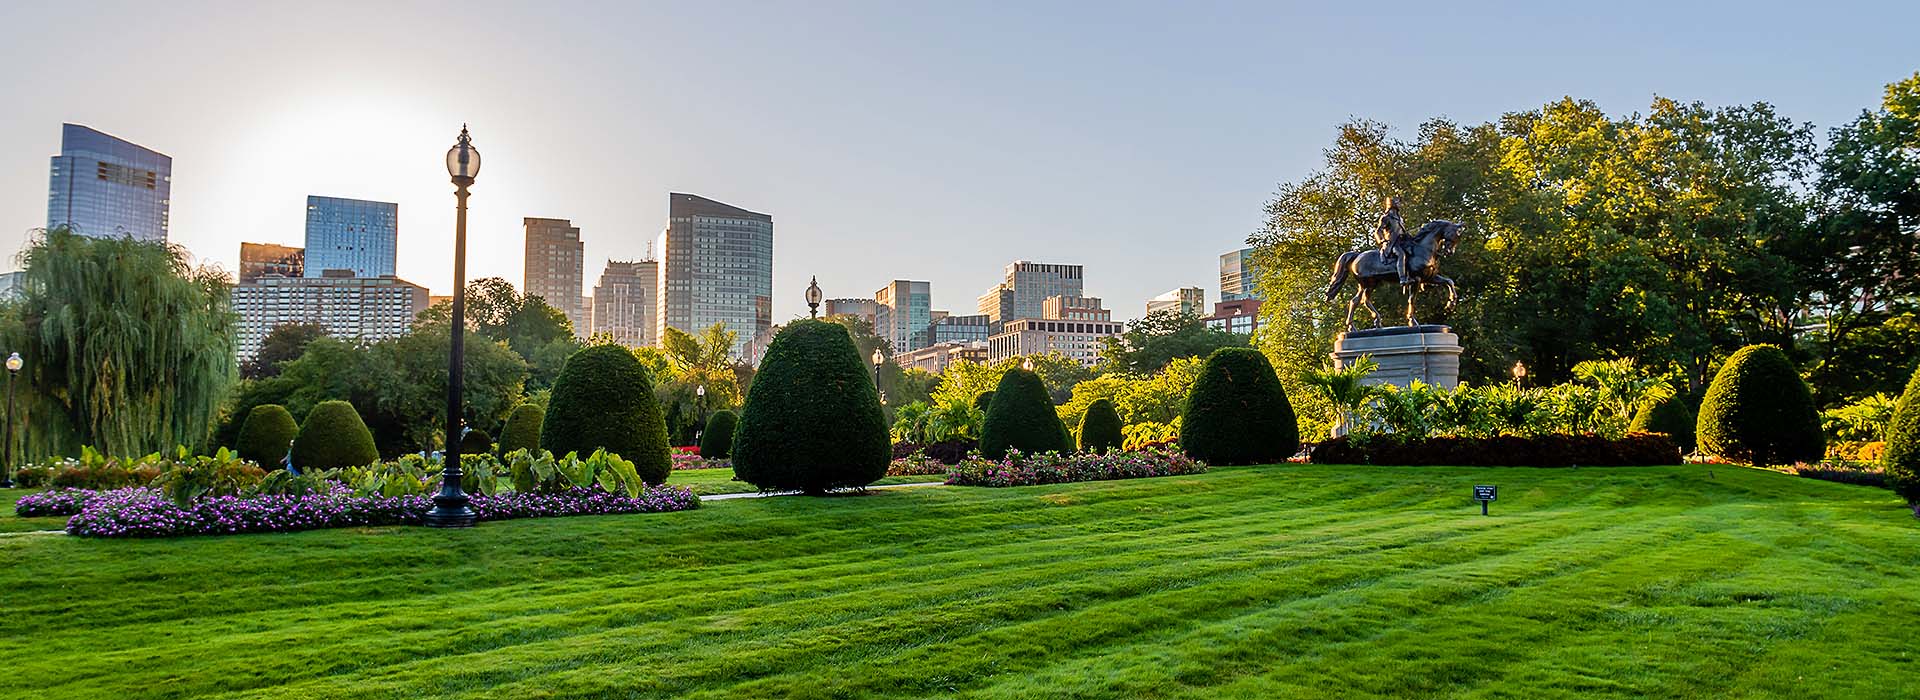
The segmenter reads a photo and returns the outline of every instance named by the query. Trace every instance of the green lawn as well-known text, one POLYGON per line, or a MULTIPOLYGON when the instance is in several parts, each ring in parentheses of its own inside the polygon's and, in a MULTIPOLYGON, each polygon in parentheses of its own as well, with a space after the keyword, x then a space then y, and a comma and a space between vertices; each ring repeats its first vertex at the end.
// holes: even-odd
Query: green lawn
MULTIPOLYGON (((676 470, 671 473, 667 481, 669 485, 689 487, 697 495, 715 495, 737 493, 748 493, 758 491, 755 487, 747 483, 733 480, 734 472, 730 469, 699 469, 695 470, 676 470)), ((944 481, 944 476, 906 476, 904 477, 888 477, 876 482, 876 485, 884 485, 906 483, 924 483, 944 481)))
POLYGON ((24 496, 38 491, 40 489, 0 489, 0 534, 48 530, 60 530, 64 528, 67 517, 46 517, 23 518, 14 516, 14 503, 24 496))
POLYGON ((389 528, 154 541, 102 541, 65 537, 0 537, 0 591, 5 591, 2 697, 564 698, 1052 698, 1649 697, 1908 698, 1920 696, 1920 524, 1889 492, 1732 467, 1684 467, 1574 470, 1285 466, 1219 469, 1208 475, 1011 489, 923 488, 848 497, 739 499, 684 513, 513 521, 458 532, 389 528), (1472 483, 1498 483, 1502 498, 1485 518, 1467 498, 1472 483))

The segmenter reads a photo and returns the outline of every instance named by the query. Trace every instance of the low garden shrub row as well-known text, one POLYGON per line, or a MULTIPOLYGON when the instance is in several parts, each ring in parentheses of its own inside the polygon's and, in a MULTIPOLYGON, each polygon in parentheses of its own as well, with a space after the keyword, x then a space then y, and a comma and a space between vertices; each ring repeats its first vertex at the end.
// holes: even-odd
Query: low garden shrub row
POLYGON ((1308 462, 1318 464, 1368 464, 1414 466, 1522 466, 1545 467, 1602 466, 1651 466, 1681 464, 1681 452, 1668 435, 1649 433, 1630 433, 1624 437, 1612 440, 1595 434, 1473 437, 1432 437, 1404 440, 1392 436, 1340 437, 1316 444, 1309 450, 1308 462))
POLYGON ((926 443, 900 442, 893 445, 892 459, 897 461, 920 454, 946 465, 957 464, 979 448, 979 441, 970 439, 956 439, 945 441, 926 443))
POLYGON ((1208 467, 1204 462, 1195 460, 1178 451, 1157 449, 1126 452, 1060 454, 1056 452, 1025 454, 1013 449, 999 460, 971 457, 948 469, 947 483, 953 485, 999 487, 1152 477, 1204 473, 1208 467))
POLYGON ((933 458, 922 452, 916 452, 904 457, 892 460, 886 473, 888 477, 905 476, 932 475, 941 475, 946 474, 950 465, 940 460, 933 458))

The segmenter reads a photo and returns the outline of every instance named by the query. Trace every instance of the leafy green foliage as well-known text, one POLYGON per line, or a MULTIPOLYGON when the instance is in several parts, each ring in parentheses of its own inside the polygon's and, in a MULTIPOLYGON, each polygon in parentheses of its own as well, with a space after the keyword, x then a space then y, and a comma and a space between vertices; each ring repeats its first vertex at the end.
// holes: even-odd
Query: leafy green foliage
POLYGON ((1104 374, 1074 385, 1070 399, 1056 408, 1064 423, 1077 426, 1089 406, 1096 400, 1105 399, 1111 401, 1123 424, 1155 423, 1170 424, 1180 416, 1185 406, 1186 399, 1204 364, 1204 358, 1179 358, 1171 361, 1160 371, 1150 375, 1104 374))
POLYGON ((1080 422, 1078 430, 1078 446, 1082 452, 1106 452, 1120 448, 1124 442, 1123 425, 1113 403, 1106 399, 1097 399, 1089 405, 1080 422))
POLYGON ((1219 348, 1248 346, 1250 337, 1207 327, 1198 316, 1180 313, 1176 310, 1164 309, 1130 323, 1122 335, 1103 338, 1099 353, 1101 372, 1107 374, 1130 373, 1140 375, 1150 375, 1158 372, 1174 360, 1206 357, 1219 348))
POLYGON ((1278 463, 1284 461, 1299 449, 1298 425, 1291 404, 1270 363, 1260 352, 1245 348, 1223 348, 1210 355, 1188 398, 1179 442, 1189 456, 1215 465, 1278 463))
POLYGON ((309 412, 291 445, 293 465, 299 469, 337 469, 367 465, 379 461, 380 456, 374 444, 373 436, 352 405, 344 401, 333 400, 320 402, 309 412))
POLYGON ((1701 451, 1721 457, 1762 466, 1816 461, 1824 454, 1825 438, 1808 388, 1781 348, 1765 344, 1748 346, 1733 354, 1721 367, 1707 391, 1698 414, 1697 443, 1701 451))
POLYGON ((1024 453, 1070 452, 1073 448, 1071 439, 1053 406, 1044 383, 1036 373, 1019 368, 1011 368, 1003 374, 986 411, 980 446, 981 454, 989 459, 1002 459, 1010 448, 1024 453))
POLYGON ((1882 463, 1889 485, 1913 506, 1916 516, 1920 518, 1920 370, 1916 370, 1901 396, 1893 419, 1887 430, 1887 446, 1882 456, 1882 463))
POLYGON ((279 373, 279 363, 296 360, 304 353, 306 346, 314 340, 327 335, 323 326, 315 323, 291 323, 278 326, 269 331, 262 341, 259 349, 253 358, 241 365, 241 376, 250 380, 275 376, 279 373))
POLYGON ((569 358, 554 385, 550 405, 543 421, 540 444, 544 450, 588 454, 602 449, 632 461, 649 485, 663 482, 671 469, 664 418, 654 398, 652 379, 630 351, 618 346, 604 345, 585 348, 569 358))
POLYGON ((513 410, 502 430, 499 442, 499 450, 502 455, 524 449, 537 451, 540 447, 540 435, 546 412, 542 406, 531 403, 522 403, 513 410))
POLYGON ((630 497, 637 497, 647 486, 659 483, 647 480, 636 463, 604 450, 597 450, 584 459, 571 452, 557 458, 550 452, 543 450, 537 452, 522 450, 504 456, 505 468, 516 491, 529 492, 557 493, 576 488, 598 488, 608 493, 623 493, 630 497))
POLYGON ((1378 369, 1378 363, 1369 356, 1362 356, 1346 367, 1329 367, 1305 370, 1301 383, 1320 392, 1332 410, 1329 421, 1332 425, 1332 437, 1343 435, 1352 429, 1354 414, 1364 408, 1377 394, 1376 388, 1365 383, 1365 378, 1378 369))
POLYGON ((493 451, 493 443, 492 436, 482 430, 470 429, 465 432, 460 442, 461 452, 466 455, 476 455, 489 453, 493 451))
POLYGON ((1864 442, 1883 441, 1887 439, 1887 435, 1898 405, 1898 397, 1881 394, 1875 394, 1843 406, 1821 412, 1823 426, 1827 435, 1835 440, 1864 442))
MULTIPOLYGON (((570 355, 581 348, 570 321, 563 312, 537 296, 521 294, 506 280, 495 276, 472 281, 467 284, 465 315, 470 327, 490 340, 503 343, 528 363, 530 371, 526 381, 530 388, 549 388, 570 355)), ((440 304, 424 313, 444 328, 450 316, 450 305, 440 304)))
POLYGON ((735 433, 732 454, 737 477, 765 490, 798 490, 817 495, 834 488, 863 486, 884 477, 892 455, 887 427, 868 363, 859 356, 845 327, 824 321, 802 320, 790 324, 773 339, 753 381, 735 433))
POLYGON ((236 453, 222 447, 214 455, 192 457, 185 448, 179 448, 177 459, 168 461, 164 469, 150 484, 176 503, 183 505, 202 498, 244 495, 252 492, 262 481, 266 474, 259 466, 243 459, 236 453))
POLYGON ((940 443, 958 440, 965 441, 977 441, 984 423, 985 412, 971 403, 956 397, 948 397, 943 404, 931 405, 920 400, 899 407, 891 433, 894 441, 918 444, 940 443))
POLYGON ((253 408, 247 415, 233 446, 239 457, 256 463, 270 469, 279 468, 300 428, 284 405, 264 404, 253 408))
POLYGON ((700 447, 700 456, 705 459, 727 459, 731 453, 733 438, 737 422, 737 417, 734 411, 723 409, 716 412, 709 418, 701 436, 700 447))
POLYGON ((1671 396, 1664 399, 1642 404, 1631 424, 1629 431, 1665 434, 1672 438, 1683 453, 1692 453, 1696 447, 1696 437, 1697 417, 1683 397, 1671 396))

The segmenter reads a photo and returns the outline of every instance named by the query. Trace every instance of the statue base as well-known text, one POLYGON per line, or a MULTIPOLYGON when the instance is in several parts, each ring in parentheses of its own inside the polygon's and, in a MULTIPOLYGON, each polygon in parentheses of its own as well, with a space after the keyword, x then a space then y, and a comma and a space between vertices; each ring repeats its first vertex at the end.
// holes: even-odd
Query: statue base
POLYGON ((1389 384, 1406 387, 1416 380, 1443 389, 1451 389, 1458 385, 1461 348, 1458 337, 1446 325, 1431 325, 1389 327, 1354 331, 1336 336, 1331 357, 1337 367, 1346 368, 1362 356, 1370 356, 1380 367, 1363 381, 1369 385, 1389 384))

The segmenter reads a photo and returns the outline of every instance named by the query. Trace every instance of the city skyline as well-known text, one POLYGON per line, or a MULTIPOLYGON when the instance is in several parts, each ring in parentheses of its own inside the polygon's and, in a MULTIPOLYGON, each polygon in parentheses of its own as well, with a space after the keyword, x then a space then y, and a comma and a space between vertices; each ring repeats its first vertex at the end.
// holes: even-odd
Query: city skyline
POLYGON ((589 233, 583 267, 641 258, 667 213, 654 192, 695 192, 781 215, 772 321, 806 315, 800 292, 816 274, 829 297, 860 297, 896 278, 926 280, 947 291, 934 305, 963 313, 1007 259, 1071 260, 1091 270, 1087 291, 1125 310, 1168 288, 1200 285, 1217 295, 1215 260, 1259 227, 1273 187, 1310 173, 1335 125, 1349 118, 1380 119, 1408 138, 1425 118, 1486 119, 1572 94, 1616 114, 1643 111, 1654 95, 1723 105, 1767 101, 1824 134, 1876 99, 1882 83, 1912 72, 1898 33, 1920 10, 1888 4, 1874 24, 1794 6, 1751 15, 1648 4, 1592 16, 1547 7, 1512 14, 1507 34, 1485 36, 1483 9, 1384 5, 1373 10, 1408 29, 1405 40, 1357 50, 1375 20, 1332 10, 1223 5, 1192 8, 1115 7, 1091 27, 1070 6, 1039 7, 1016 16, 987 6, 920 11, 888 6, 757 7, 755 22, 740 24, 722 7, 497 8, 465 18, 422 7, 391 7, 369 24, 365 5, 246 12, 133 4, 9 7, 12 26, 86 26, 97 36, 157 46, 141 63, 59 50, 56 32, 29 32, 1 50, 0 87, 19 98, 0 134, 0 247, 13 253, 46 217, 47 155, 58 152, 61 122, 82 124, 176 158, 170 239, 235 273, 239 243, 299 241, 301 200, 310 192, 399 203, 407 211, 397 275, 446 293, 453 201, 439 158, 466 120, 489 166, 474 187, 470 276, 520 279, 521 217, 561 212, 589 233), (742 48, 721 60, 675 61, 708 34, 732 32, 742 48), (557 35, 571 39, 550 56, 492 50, 557 35), (420 37, 444 32, 469 36, 471 49, 452 57, 420 37), (1639 46, 1633 54, 1565 49, 1566 26, 1579 26, 1587 46, 1639 46), (636 47, 619 27, 663 26, 663 40, 636 47), (137 80, 151 72, 194 76, 195 81, 137 80), (297 15, 306 32, 275 32, 297 15), (552 94, 530 101, 517 96, 535 87, 552 94), (1167 255, 1170 234, 1190 253, 1167 255), (1818 65, 1798 57, 1819 47, 1818 65))

